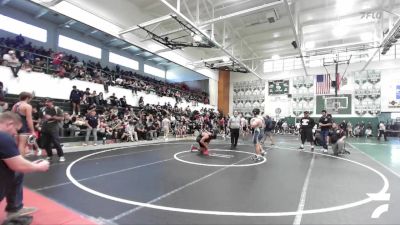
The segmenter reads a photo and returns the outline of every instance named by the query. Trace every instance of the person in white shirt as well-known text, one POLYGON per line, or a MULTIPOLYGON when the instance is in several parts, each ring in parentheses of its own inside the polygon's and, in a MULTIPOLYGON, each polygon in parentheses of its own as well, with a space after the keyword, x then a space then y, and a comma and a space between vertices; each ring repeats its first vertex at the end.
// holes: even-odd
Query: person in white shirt
POLYGON ((379 135, 377 139, 378 139, 379 142, 382 135, 384 136, 384 140, 387 141, 386 132, 386 127, 384 123, 384 122, 381 121, 379 124, 379 129, 378 127, 379 131, 379 135))
POLYGON ((247 136, 248 132, 249 132, 247 119, 245 118, 244 117, 242 113, 240 121, 241 126, 241 130, 243 138, 246 136, 247 136))
POLYGON ((128 134, 129 141, 138 141, 138 136, 136 130, 135 132, 135 127, 136 127, 134 122, 132 121, 130 121, 128 125, 127 125, 125 129, 127 134, 128 134))
POLYGON ((3 65, 10 67, 12 72, 15 78, 19 76, 17 75, 21 67, 21 64, 19 60, 16 56, 16 54, 14 50, 10 50, 8 53, 3 55, 3 65))
POLYGON ((284 134, 286 134, 288 131, 288 125, 286 121, 284 121, 282 125, 283 133, 284 134))
POLYGON ((169 131, 170 131, 171 122, 168 118, 168 116, 164 116, 166 117, 162 120, 162 126, 164 133, 164 140, 168 140, 169 131))
POLYGON ((230 118, 228 122, 228 126, 230 130, 231 136, 231 149, 236 148, 238 141, 241 125, 241 119, 239 116, 237 111, 234 111, 234 115, 230 118))

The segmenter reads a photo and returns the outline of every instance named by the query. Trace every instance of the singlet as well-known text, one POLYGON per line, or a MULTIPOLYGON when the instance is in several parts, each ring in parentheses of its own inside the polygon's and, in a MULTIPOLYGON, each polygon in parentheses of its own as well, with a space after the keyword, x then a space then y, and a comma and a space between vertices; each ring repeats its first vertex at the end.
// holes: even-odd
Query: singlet
POLYGON ((19 135, 20 134, 25 133, 29 133, 30 130, 29 129, 27 121, 26 115, 24 115, 20 112, 19 108, 21 104, 21 102, 17 102, 13 108, 13 112, 18 114, 21 118, 22 126, 20 130, 18 130, 19 135))

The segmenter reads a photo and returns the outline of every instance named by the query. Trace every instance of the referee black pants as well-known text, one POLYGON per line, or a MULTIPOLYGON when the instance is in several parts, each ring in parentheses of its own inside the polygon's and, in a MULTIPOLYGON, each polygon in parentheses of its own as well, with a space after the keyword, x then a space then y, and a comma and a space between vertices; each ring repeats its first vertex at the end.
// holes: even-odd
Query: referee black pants
POLYGON ((239 128, 235 129, 230 129, 231 135, 231 145, 235 147, 237 146, 237 144, 239 136, 239 128))
POLYGON ((312 143, 313 141, 313 134, 312 129, 302 129, 300 133, 301 135, 301 141, 303 145, 306 141, 307 141, 312 143))
POLYGON ((46 151, 48 157, 52 157, 53 156, 52 147, 56 148, 58 157, 62 157, 64 154, 60 143, 59 130, 57 126, 57 129, 48 130, 42 131, 41 137, 42 137, 43 144, 46 151))

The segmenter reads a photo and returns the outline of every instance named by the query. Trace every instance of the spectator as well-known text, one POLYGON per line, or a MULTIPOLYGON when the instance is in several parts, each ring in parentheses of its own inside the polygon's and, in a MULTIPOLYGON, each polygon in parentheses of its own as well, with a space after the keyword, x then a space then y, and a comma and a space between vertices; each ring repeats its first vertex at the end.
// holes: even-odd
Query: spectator
POLYGON ((43 72, 44 70, 43 71, 44 65, 45 63, 39 58, 35 58, 35 59, 33 67, 33 71, 36 72, 43 72))
POLYGON ((319 124, 321 131, 321 135, 322 145, 324 149, 323 152, 326 153, 327 153, 328 149, 328 145, 327 138, 332 125, 332 120, 327 114, 326 110, 322 110, 322 116, 319 120, 319 124))
POLYGON ((133 121, 129 121, 129 123, 127 127, 126 128, 126 133, 128 137, 128 140, 132 142, 134 141, 138 141, 138 135, 136 131, 135 130, 135 122, 133 121))
POLYGON ((0 175, 1 179, 0 186, 0 203, 5 197, 7 200, 7 205, 5 209, 7 213, 7 219, 11 219, 19 216, 31 214, 36 211, 36 208, 23 206, 23 181, 24 173, 33 172, 44 172, 48 170, 50 162, 41 160, 32 162, 24 159, 20 154, 14 139, 13 137, 22 126, 21 120, 18 115, 11 112, 0 113, 0 175))
POLYGON ((365 134, 366 138, 373 136, 372 135, 372 126, 371 122, 368 122, 368 124, 366 126, 365 134))
POLYGON ((21 69, 27 72, 31 72, 33 70, 33 66, 31 65, 29 60, 26 59, 23 64, 22 63, 21 69))
POLYGON ((0 113, 8 109, 8 104, 5 100, 6 91, 5 90, 2 82, 0 82, 0 113))
POLYGON ((126 96, 123 96, 123 98, 120 98, 120 101, 121 107, 126 108, 128 105, 126 100, 126 96))
POLYGON ((100 123, 98 115, 97 115, 95 110, 92 110, 88 112, 85 119, 87 128, 86 131, 86 136, 84 146, 88 145, 90 135, 91 135, 92 132, 94 137, 93 145, 96 146, 97 144, 97 132, 100 123))
POLYGON ((10 67, 12 72, 14 76, 14 77, 18 77, 18 73, 21 67, 21 64, 19 60, 16 56, 16 54, 14 50, 10 50, 9 52, 8 50, 8 54, 4 54, 3 57, 3 65, 10 67))
POLYGON ((143 124, 142 120, 138 120, 140 121, 136 124, 135 128, 139 139, 146 139, 147 135, 147 133, 143 124))
POLYGON ((116 94, 114 93, 109 97, 111 105, 114 106, 118 106, 118 100, 117 102, 118 98, 114 95, 116 94))
POLYGON ((104 98, 103 93, 104 92, 100 92, 98 96, 99 105, 104 106, 106 106, 107 102, 104 98))
POLYGON ((354 137, 353 132, 353 128, 351 122, 348 122, 347 125, 347 136, 352 137, 354 137))
MULTIPOLYGON (((62 125, 62 134, 63 136, 67 136, 74 137, 77 130, 80 130, 73 123, 72 117, 67 113, 64 113, 64 119, 62 125)), ((76 122, 76 117, 75 120, 76 122)))
POLYGON ((384 140, 387 141, 386 132, 386 127, 384 122, 382 120, 379 124, 379 129, 378 127, 379 134, 377 139, 378 139, 379 142, 381 140, 379 139, 383 136, 382 135, 384 136, 384 140))
POLYGON ((74 85, 72 90, 70 94, 70 101, 72 105, 72 115, 80 115, 80 106, 82 97, 80 92, 75 85, 74 85))
POLYGON ((162 122, 162 124, 164 135, 164 140, 168 141, 166 140, 168 140, 168 136, 170 131, 171 126, 171 122, 168 118, 168 116, 165 116, 162 122))
POLYGON ((139 99, 138 106, 139 104, 139 108, 143 108, 144 106, 144 101, 142 95, 139 99))
POLYGON ((347 131, 347 127, 348 125, 346 121, 344 119, 341 124, 340 122, 340 129, 341 129, 345 132, 345 136, 348 136, 347 131))

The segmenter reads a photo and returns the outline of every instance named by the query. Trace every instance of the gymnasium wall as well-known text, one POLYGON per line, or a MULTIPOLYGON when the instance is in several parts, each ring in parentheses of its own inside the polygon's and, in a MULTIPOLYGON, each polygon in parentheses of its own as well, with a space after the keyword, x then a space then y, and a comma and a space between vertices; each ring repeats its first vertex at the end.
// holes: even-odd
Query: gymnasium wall
MULTIPOLYGON (((156 61, 148 60, 144 61, 143 59, 120 49, 121 48, 115 48, 111 46, 106 46, 101 42, 89 36, 67 28, 61 27, 54 23, 52 23, 42 19, 35 19, 34 16, 7 6, 0 7, 0 14, 4 15, 41 28, 47 30, 47 42, 41 42, 25 37, 26 42, 31 42, 35 46, 42 46, 47 49, 50 48, 56 51, 60 51, 68 53, 78 57, 81 60, 89 61, 90 60, 95 62, 100 61, 101 64, 110 68, 115 68, 115 64, 109 62, 109 51, 130 58, 139 62, 139 69, 137 73, 158 79, 162 79, 149 74, 144 73, 144 64, 149 65, 164 70, 166 69, 163 65, 157 65, 156 61), (66 49, 60 48, 58 46, 58 35, 60 34, 75 39, 102 49, 102 55, 100 60, 96 58, 66 49)), ((218 80, 217 72, 214 71, 204 70, 193 71, 183 67, 174 66, 167 69, 167 79, 171 82, 185 82, 190 81, 190 86, 194 87, 198 87, 208 93, 209 91, 209 85, 208 81, 209 77, 218 80)), ((18 35, 0 29, 0 37, 8 37, 13 38, 18 35)), ((216 105, 218 101, 212 101, 211 99, 216 99, 211 97, 210 96, 210 104, 216 105)), ((126 67, 121 66, 122 69, 132 71, 136 71, 126 67)), ((109 38, 113 38, 111 35, 109 38)))
MULTIPOLYGON (((21 91, 34 92, 37 97, 47 97, 69 100, 69 95, 72 89, 72 86, 76 85, 78 89, 83 90, 89 87, 91 91, 96 90, 97 93, 103 92, 105 98, 106 98, 114 93, 120 98, 126 95, 127 103, 133 106, 138 106, 138 100, 143 95, 145 104, 155 104, 159 103, 162 105, 167 102, 169 102, 173 105, 176 103, 175 98, 167 97, 160 97, 155 94, 147 94, 144 92, 140 92, 136 95, 132 94, 131 90, 118 87, 110 86, 108 93, 105 93, 103 85, 85 81, 56 78, 52 76, 43 73, 29 72, 20 70, 16 79, 13 75, 9 67, 0 66, 0 80, 4 85, 8 93, 18 95, 21 91)), ((216 107, 199 103, 196 105, 192 105, 192 103, 184 101, 178 105, 183 108, 190 106, 192 110, 198 110, 204 107, 217 109, 216 107)))
MULTIPOLYGON (((368 82, 362 85, 362 89, 370 89, 375 86, 381 91, 381 97, 374 101, 368 98, 361 101, 355 98, 355 92, 360 90, 360 86, 355 82, 355 78, 365 63, 360 63, 350 64, 346 74, 346 84, 340 87, 339 95, 351 96, 351 108, 336 115, 341 118, 371 118, 376 116, 368 112, 361 114, 357 111, 365 105, 381 105, 381 112, 400 112, 400 95, 396 96, 396 91, 400 89, 400 78, 397 78, 400 71, 400 60, 386 60, 388 61, 371 62, 366 71, 379 72, 381 77, 379 84, 375 85, 368 82), (393 108, 389 109, 388 105, 390 100, 386 101, 382 101, 382 99, 392 99, 397 100, 396 105, 399 104, 399 108, 393 108)), ((321 107, 321 97, 317 97, 315 87, 315 75, 320 74, 326 74, 325 68, 321 67, 307 69, 312 81, 312 87, 293 88, 294 82, 304 76, 304 69, 289 71, 262 74, 263 81, 284 80, 289 80, 289 90, 290 98, 288 94, 276 95, 269 95, 267 90, 265 93, 265 102, 264 111, 269 115, 276 118, 297 117, 294 113, 296 105, 293 99, 297 95, 313 98, 310 102, 304 101, 301 102, 300 107, 313 112, 312 116, 319 117, 321 107), (276 112, 279 107, 280 112, 278 116, 276 112)), ((235 96, 233 89, 235 84, 252 81, 257 81, 256 77, 250 74, 243 76, 243 74, 232 73, 231 80, 231 84, 230 103, 234 102, 235 96)), ((339 73, 343 73, 347 68, 343 65, 339 67, 339 73)), ((331 88, 329 95, 334 95, 334 88, 331 88)), ((232 112, 234 106, 230 106, 230 112, 232 112)), ((264 86, 268 90, 268 84, 264 86)), ((329 71, 334 73, 333 68, 329 71)))

